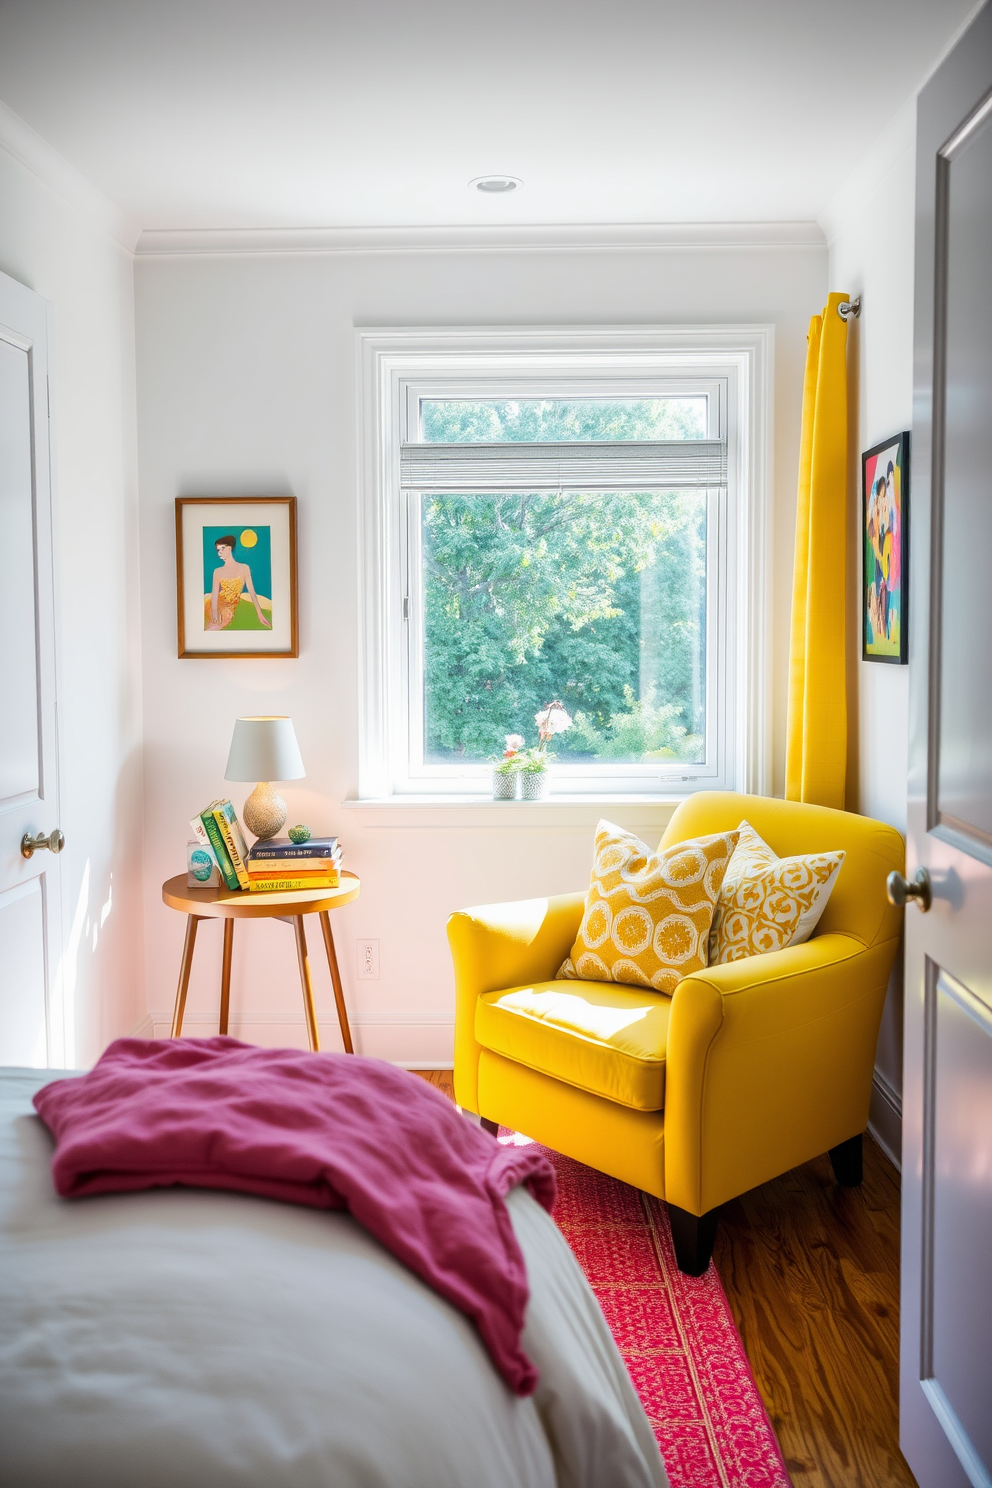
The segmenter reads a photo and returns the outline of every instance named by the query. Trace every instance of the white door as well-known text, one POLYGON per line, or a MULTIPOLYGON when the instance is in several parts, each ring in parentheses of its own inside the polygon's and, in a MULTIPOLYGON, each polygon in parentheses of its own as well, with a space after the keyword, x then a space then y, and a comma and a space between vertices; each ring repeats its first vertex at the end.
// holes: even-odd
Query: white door
POLYGON ((58 828, 55 632, 50 470, 46 300, 0 273, 0 1065, 61 1065, 66 1060, 65 1031, 58 990, 62 947, 59 857, 46 847, 23 856, 23 838, 47 837, 58 828))
POLYGON ((927 873, 933 903, 907 908, 904 1100, 902 1325, 900 1429, 902 1449, 922 1488, 989 1488, 992 1483, 992 7, 986 6, 920 96, 918 120, 914 432, 910 505, 911 712, 908 874, 927 873))

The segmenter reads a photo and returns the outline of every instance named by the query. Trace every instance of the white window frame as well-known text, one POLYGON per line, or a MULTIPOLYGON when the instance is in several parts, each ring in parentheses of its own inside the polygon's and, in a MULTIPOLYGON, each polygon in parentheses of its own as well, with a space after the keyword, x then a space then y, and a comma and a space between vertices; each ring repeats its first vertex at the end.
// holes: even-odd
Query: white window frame
POLYGON ((362 645, 359 799, 380 801, 483 800, 490 794, 487 766, 411 766, 411 751, 422 725, 422 681, 418 682, 419 654, 410 639, 422 636, 417 551, 420 524, 410 520, 418 499, 400 488, 400 448, 424 397, 587 396, 669 396, 705 390, 710 394, 711 436, 726 436, 728 447, 728 488, 708 496, 708 564, 717 561, 725 578, 715 602, 707 604, 707 764, 568 764, 553 774, 553 799, 673 798, 701 789, 723 788, 767 792, 770 782, 768 681, 771 410, 772 326, 664 328, 359 329, 360 620, 362 645))

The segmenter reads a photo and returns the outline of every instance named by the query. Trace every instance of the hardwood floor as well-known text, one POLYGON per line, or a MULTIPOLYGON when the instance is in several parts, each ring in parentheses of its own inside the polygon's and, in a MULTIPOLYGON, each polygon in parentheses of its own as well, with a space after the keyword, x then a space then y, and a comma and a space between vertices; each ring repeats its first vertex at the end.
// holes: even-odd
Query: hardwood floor
MULTIPOLYGON (((714 1259, 796 1488, 915 1488, 915 1480, 898 1449, 899 1174, 874 1142, 865 1137, 863 1185, 844 1190, 835 1183, 826 1154, 727 1205, 721 1214, 714 1259)), ((426 1071, 421 1075, 453 1098, 451 1071, 426 1071)))
POLYGON ((422 1078, 439 1088, 452 1100, 454 1099, 453 1070, 428 1070, 415 1072, 422 1078))
POLYGON ((730 1203, 722 1210, 714 1259, 796 1488, 915 1488, 915 1480, 898 1448, 899 1174, 875 1143, 865 1137, 863 1185, 852 1189, 838 1188, 825 1155, 730 1203))

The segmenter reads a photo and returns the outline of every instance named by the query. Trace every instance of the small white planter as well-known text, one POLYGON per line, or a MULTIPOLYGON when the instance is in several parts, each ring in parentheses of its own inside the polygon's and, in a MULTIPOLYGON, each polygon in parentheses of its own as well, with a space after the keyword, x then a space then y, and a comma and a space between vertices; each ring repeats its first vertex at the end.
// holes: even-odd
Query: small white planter
POLYGON ((506 772, 492 771, 492 799, 497 800, 514 800, 516 796, 516 786, 517 776, 515 772, 506 772))
POLYGON ((547 799, 549 783, 549 770, 540 771, 525 771, 520 773, 521 791, 521 799, 533 801, 547 799))

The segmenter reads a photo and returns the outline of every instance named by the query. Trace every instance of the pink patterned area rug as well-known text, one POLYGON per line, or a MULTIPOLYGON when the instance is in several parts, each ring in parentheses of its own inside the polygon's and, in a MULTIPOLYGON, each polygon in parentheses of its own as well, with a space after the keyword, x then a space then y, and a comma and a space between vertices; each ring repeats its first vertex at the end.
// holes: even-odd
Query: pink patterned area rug
MULTIPOLYGON (((700 1278, 687 1277, 677 1270, 666 1207, 650 1196, 546 1148, 558 1174, 558 1197, 554 1216, 594 1290, 659 1442, 672 1488, 792 1488, 790 1480, 714 1265, 700 1278)), ((530 1140, 501 1130, 500 1141, 523 1144, 530 1140)))

